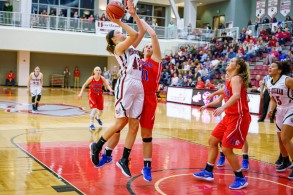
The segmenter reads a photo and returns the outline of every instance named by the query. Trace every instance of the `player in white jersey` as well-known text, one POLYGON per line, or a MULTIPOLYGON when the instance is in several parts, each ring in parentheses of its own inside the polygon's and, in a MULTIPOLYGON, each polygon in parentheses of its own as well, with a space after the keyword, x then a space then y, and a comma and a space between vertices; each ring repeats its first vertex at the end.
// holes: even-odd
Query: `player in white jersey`
MULTIPOLYGON (((280 150, 282 154, 283 158, 283 162, 281 166, 276 170, 279 172, 283 172, 288 168, 293 167, 289 159, 288 154, 289 154, 292 160, 293 156, 293 144, 291 140, 293 136, 293 78, 285 75, 290 74, 292 65, 290 61, 283 61, 281 62, 275 62, 270 65, 269 70, 269 74, 272 78, 268 83, 268 90, 271 97, 269 115, 271 115, 274 109, 277 107, 276 125, 279 141, 280 150)), ((293 179, 293 172, 289 175, 289 179, 293 179)))
POLYGON ((37 67, 35 67, 34 72, 32 72, 29 76, 28 80, 28 84, 27 89, 28 87, 28 93, 31 93, 32 99, 32 112, 34 112, 38 110, 38 105, 41 98, 42 93, 43 79, 43 75, 40 71, 40 69, 37 65, 37 67))
POLYGON ((132 0, 128 0, 128 8, 127 12, 131 15, 136 22, 139 32, 137 32, 125 23, 124 23, 119 19, 115 19, 114 15, 109 15, 109 19, 121 27, 127 32, 128 36, 126 37, 123 33, 118 30, 112 30, 107 34, 106 39, 108 43, 106 50, 115 55, 116 58, 120 65, 120 77, 116 84, 115 95, 116 100, 115 105, 115 112, 116 118, 114 124, 109 127, 101 137, 98 142, 95 142, 90 145, 92 163, 97 166, 99 162, 99 154, 105 142, 109 140, 111 136, 122 129, 129 123, 129 128, 127 136, 125 140, 125 145, 122 158, 116 164, 121 170, 124 175, 131 178, 131 174, 128 165, 130 152, 135 140, 139 125, 139 119, 142 112, 144 97, 144 92, 142 82, 141 80, 142 68, 140 61, 139 51, 133 47, 140 42, 145 31, 138 16, 137 15, 132 0))

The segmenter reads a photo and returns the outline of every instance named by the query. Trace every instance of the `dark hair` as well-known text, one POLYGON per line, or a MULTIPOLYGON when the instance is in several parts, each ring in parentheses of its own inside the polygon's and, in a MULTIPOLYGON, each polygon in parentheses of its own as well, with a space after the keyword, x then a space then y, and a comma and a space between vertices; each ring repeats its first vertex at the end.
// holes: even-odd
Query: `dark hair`
POLYGON ((292 72, 292 68, 291 70, 292 63, 288 60, 284 60, 286 61, 276 61, 272 63, 278 64, 277 65, 279 70, 282 70, 281 75, 290 75, 292 72))
POLYGON ((113 54, 114 54, 115 46, 115 44, 112 39, 114 36, 114 34, 115 30, 112 30, 106 35, 106 39, 108 44, 106 48, 106 50, 113 54))
POLYGON ((239 71, 238 69, 238 74, 242 79, 246 87, 247 88, 248 88, 250 81, 250 71, 249 66, 245 61, 243 58, 240 58, 236 57, 236 65, 237 63, 240 67, 239 71))

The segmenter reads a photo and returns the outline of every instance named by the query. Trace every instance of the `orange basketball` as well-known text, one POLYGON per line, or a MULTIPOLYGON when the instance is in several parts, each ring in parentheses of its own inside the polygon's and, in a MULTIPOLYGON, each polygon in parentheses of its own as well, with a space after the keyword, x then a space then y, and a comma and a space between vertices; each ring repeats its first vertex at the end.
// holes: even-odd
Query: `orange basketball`
POLYGON ((113 16, 117 19, 121 19, 124 15, 125 11, 124 5, 120 2, 115 0, 113 1, 112 1, 107 5, 106 12, 107 15, 110 16, 115 15, 113 16))

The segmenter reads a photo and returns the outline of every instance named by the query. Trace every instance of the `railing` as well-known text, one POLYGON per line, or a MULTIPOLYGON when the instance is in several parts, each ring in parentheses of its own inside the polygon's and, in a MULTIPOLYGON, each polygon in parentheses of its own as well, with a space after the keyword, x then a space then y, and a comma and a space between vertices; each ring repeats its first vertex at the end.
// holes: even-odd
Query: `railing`
MULTIPOLYGON (((94 33, 98 33, 103 27, 105 30, 104 21, 98 21, 94 22, 93 20, 77 18, 63 17, 46 15, 38 14, 27 14, 16 12, 6 12, 0 11, 0 25, 6 26, 10 26, 28 28, 35 28, 52 30, 69 31, 75 32, 94 33), (97 22, 99 22, 99 26, 97 22)), ((161 39, 178 39, 191 40, 205 42, 210 41, 212 37, 217 36, 221 36, 222 31, 230 32, 233 34, 233 38, 238 38, 239 34, 239 29, 237 28, 214 30, 210 30, 197 28, 193 29, 191 28, 187 28, 179 29, 175 27, 168 27, 157 26, 153 27, 156 32, 157 36, 161 39)), ((132 27, 137 30, 137 25, 133 24, 128 24, 132 27)), ((145 35, 148 37, 148 34, 145 35)))
MULTIPOLYGON (((278 23, 267 23, 263 24, 258 24, 257 26, 255 25, 250 25, 246 28, 252 31, 252 36, 257 37, 259 36, 260 32, 262 29, 266 29, 267 25, 268 26, 272 29, 273 32, 275 26, 278 26, 278 23)), ((282 22, 281 25, 283 28, 288 28, 288 29, 291 34, 292 30, 292 21, 288 21, 286 22, 282 22)))

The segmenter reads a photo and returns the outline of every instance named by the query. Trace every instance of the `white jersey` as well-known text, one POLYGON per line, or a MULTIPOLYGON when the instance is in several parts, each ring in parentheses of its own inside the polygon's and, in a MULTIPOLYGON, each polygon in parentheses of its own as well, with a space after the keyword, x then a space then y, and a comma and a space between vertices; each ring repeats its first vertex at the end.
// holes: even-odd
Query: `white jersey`
POLYGON ((139 80, 141 80, 142 70, 142 66, 140 62, 140 60, 139 51, 132 46, 131 46, 121 55, 120 56, 116 55, 115 56, 120 66, 121 74, 127 77, 128 76, 130 76, 132 78, 139 80))
POLYGON ((268 90, 271 97, 273 97, 277 104, 277 108, 280 109, 292 109, 293 107, 293 90, 289 89, 288 88, 285 83, 286 79, 289 76, 282 75, 274 84, 272 79, 268 82, 267 83, 268 90))
POLYGON ((40 71, 37 77, 33 71, 30 75, 31 77, 30 83, 30 87, 33 88, 42 87, 41 79, 42 79, 43 74, 41 72, 40 71))

